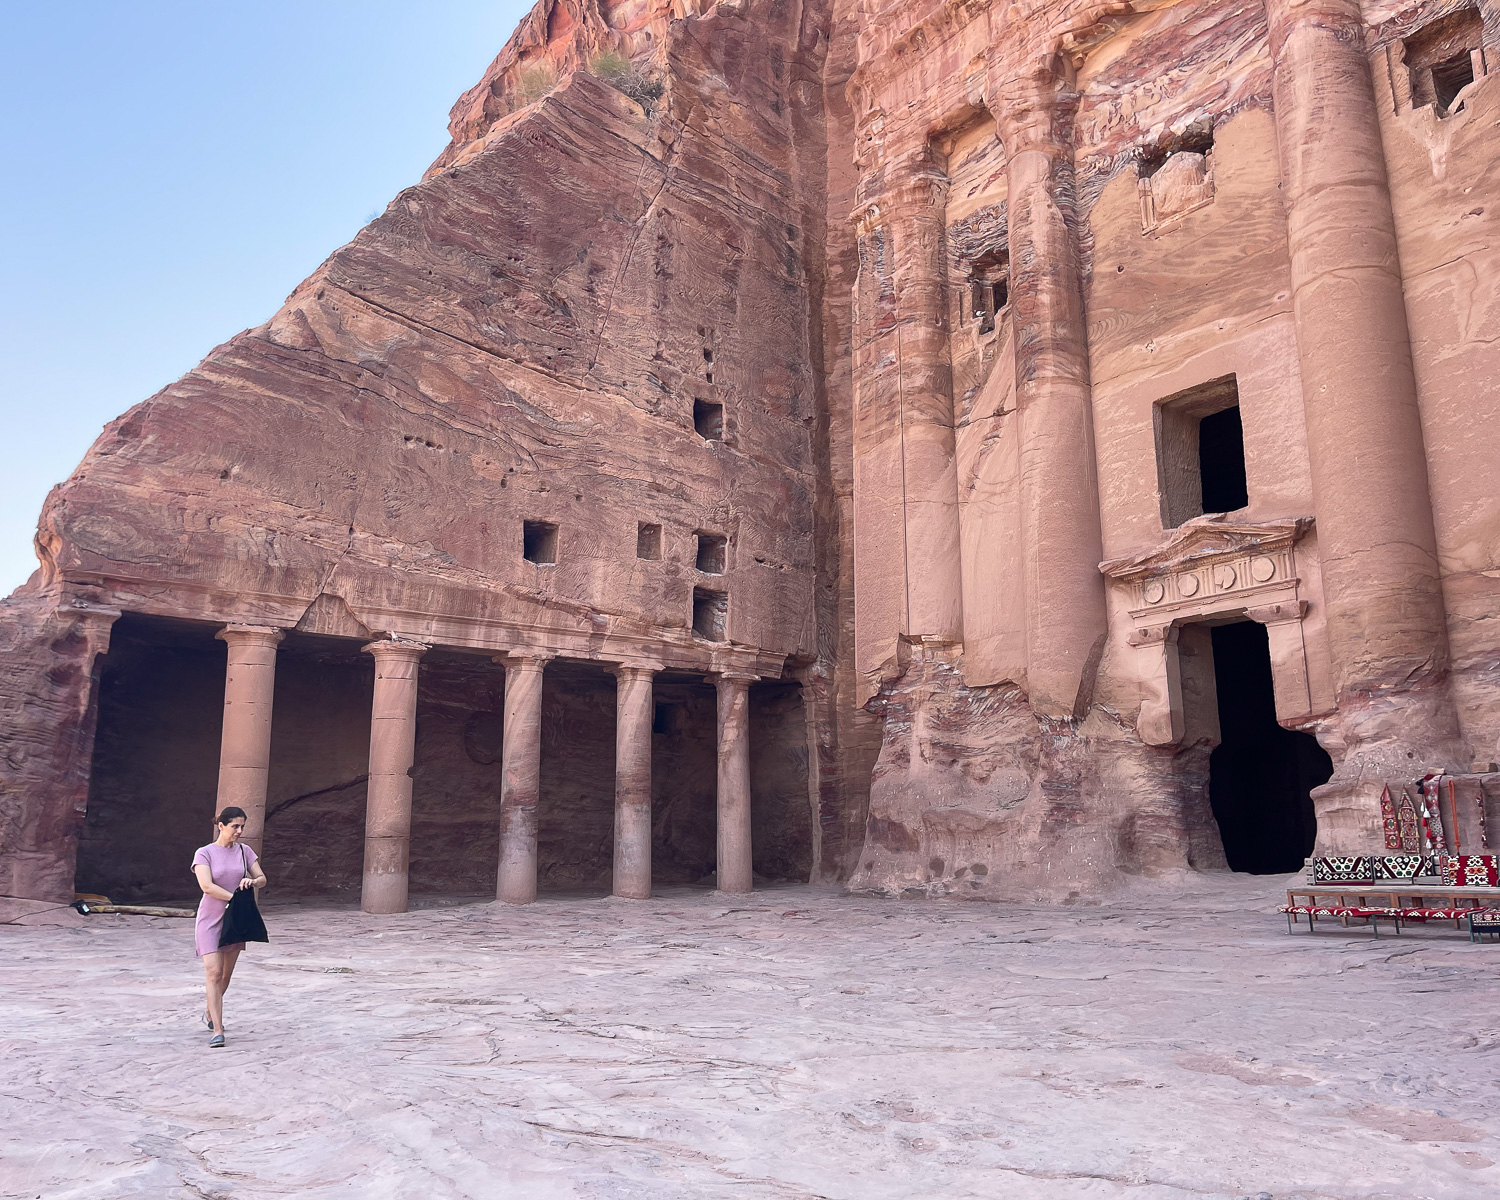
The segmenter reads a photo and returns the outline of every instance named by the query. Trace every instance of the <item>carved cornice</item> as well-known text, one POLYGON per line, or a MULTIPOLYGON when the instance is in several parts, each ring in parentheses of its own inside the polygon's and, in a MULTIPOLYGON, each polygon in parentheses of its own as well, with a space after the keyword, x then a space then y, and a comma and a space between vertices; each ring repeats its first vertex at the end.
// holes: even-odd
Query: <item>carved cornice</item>
POLYGON ((1160 626, 1182 617, 1268 604, 1280 599, 1295 603, 1299 579, 1295 570, 1294 546, 1314 525, 1310 516, 1259 523, 1231 523, 1216 514, 1194 519, 1173 531, 1163 544, 1150 552, 1101 562, 1100 569, 1116 586, 1128 589, 1131 618, 1160 626))

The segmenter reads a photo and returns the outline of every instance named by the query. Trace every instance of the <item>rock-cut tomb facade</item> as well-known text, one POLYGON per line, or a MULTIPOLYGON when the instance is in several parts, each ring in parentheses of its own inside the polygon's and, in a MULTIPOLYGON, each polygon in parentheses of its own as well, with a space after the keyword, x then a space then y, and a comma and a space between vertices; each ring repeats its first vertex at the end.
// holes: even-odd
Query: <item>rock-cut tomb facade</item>
POLYGON ((40 515, 37 574, 0 607, 0 894, 65 902, 79 889, 121 900, 178 897, 216 806, 240 804, 284 894, 358 896, 370 912, 402 911, 417 894, 473 893, 522 903, 551 888, 645 896, 663 884, 806 879, 888 894, 1076 898, 1188 870, 1294 871, 1308 855, 1380 853, 1383 791, 1443 771, 1484 809, 1500 750, 1500 251, 1500 9, 1493 0, 1027 0, 1010 6, 965 0, 539 0, 479 83, 452 109, 451 143, 425 175, 297 288, 279 311, 110 424, 40 515))

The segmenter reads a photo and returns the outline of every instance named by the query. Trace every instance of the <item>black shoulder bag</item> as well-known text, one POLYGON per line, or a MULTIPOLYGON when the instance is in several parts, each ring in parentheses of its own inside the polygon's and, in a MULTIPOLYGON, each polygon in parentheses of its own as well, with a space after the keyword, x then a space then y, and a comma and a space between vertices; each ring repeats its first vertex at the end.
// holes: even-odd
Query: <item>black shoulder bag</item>
MULTIPOLYGON (((223 920, 219 942, 220 947, 253 941, 268 942, 269 938, 255 898, 255 888, 237 888, 228 902, 223 920)), ((242 878, 248 876, 248 865, 242 846, 242 878)))

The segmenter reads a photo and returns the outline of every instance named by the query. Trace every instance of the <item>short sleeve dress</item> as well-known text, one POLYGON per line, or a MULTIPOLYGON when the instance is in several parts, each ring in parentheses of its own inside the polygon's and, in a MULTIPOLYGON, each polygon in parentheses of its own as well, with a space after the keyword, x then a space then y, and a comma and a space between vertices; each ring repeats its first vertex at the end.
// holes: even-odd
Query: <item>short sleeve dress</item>
MULTIPOLYGON (((227 891, 233 892, 258 858, 251 846, 238 843, 225 847, 214 842, 197 849, 193 859, 193 867, 202 864, 209 866, 213 883, 227 891)), ((196 952, 198 957, 224 949, 244 948, 244 942, 222 947, 219 942, 227 902, 203 893, 198 906, 195 927, 196 952)))

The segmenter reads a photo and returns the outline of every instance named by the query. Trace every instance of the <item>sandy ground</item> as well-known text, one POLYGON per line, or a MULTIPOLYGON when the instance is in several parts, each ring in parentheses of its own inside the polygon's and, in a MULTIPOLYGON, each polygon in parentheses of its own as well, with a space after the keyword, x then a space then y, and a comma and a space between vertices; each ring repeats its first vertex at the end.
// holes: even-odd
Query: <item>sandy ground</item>
POLYGON ((1450 926, 1375 940, 1364 929, 1290 936, 1273 909, 1278 881, 1228 877, 1127 905, 1054 909, 854 898, 811 888, 773 889, 734 903, 711 893, 674 892, 650 902, 549 899, 523 910, 473 902, 378 919, 347 910, 268 906, 274 942, 246 954, 228 1000, 229 1048, 208 1050, 189 921, 95 916, 68 927, 0 925, 0 1196, 13 1197, 579 1198, 621 1200, 1190 1197, 1500 1197, 1500 945, 1472 946, 1450 926))

